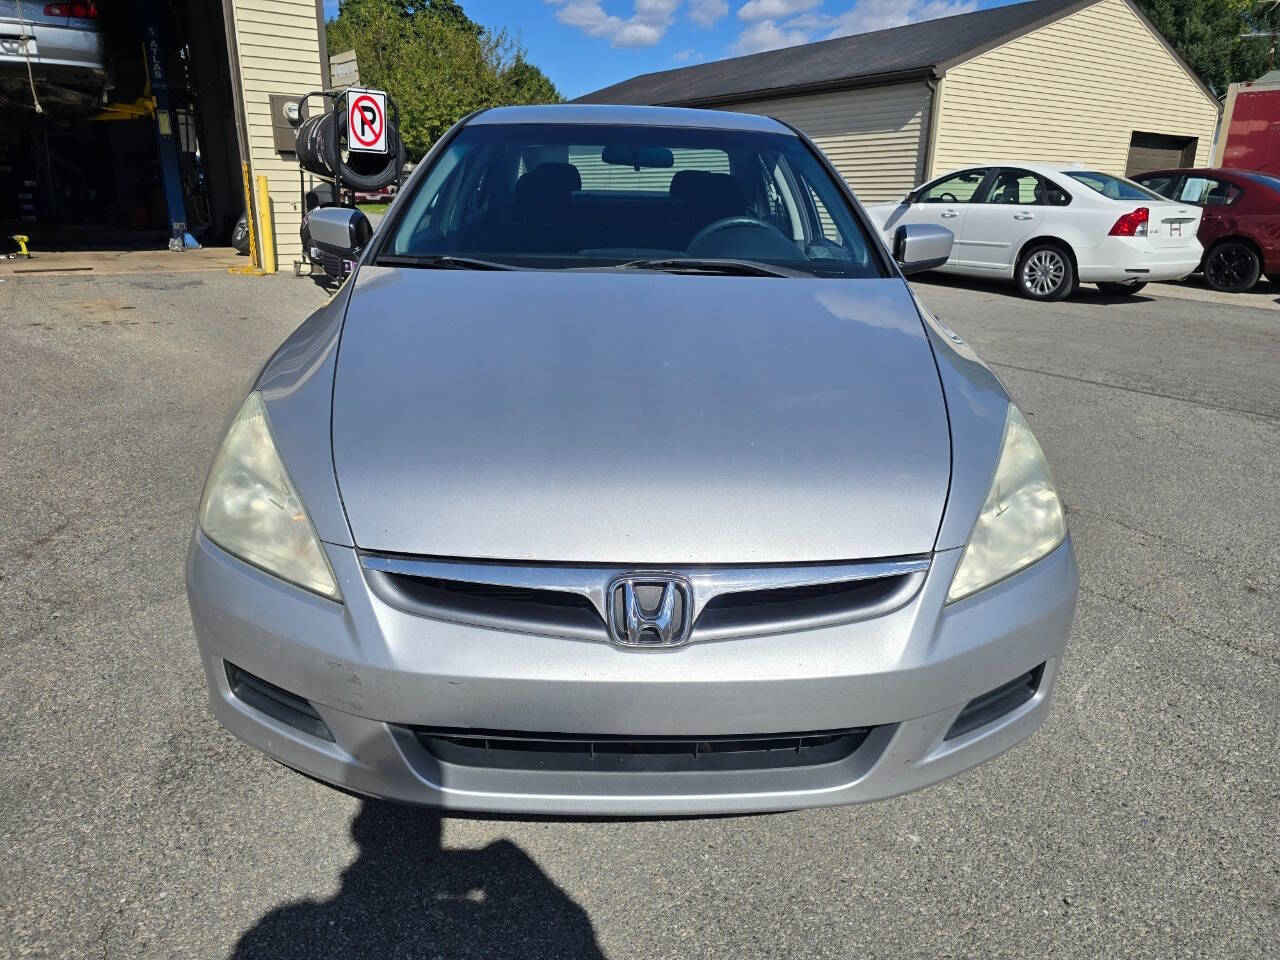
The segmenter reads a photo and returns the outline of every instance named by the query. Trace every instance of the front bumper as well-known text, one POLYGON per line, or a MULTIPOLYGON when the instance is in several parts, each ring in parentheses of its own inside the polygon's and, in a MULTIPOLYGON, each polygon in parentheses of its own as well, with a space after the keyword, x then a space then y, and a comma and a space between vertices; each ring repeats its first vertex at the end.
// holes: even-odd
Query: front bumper
POLYGON ((918 594, 901 608, 873 619, 789 634, 692 643, 674 650, 626 650, 601 642, 533 636, 425 619, 389 606, 371 592, 352 549, 325 545, 346 603, 336 604, 292 587, 223 552, 196 531, 187 560, 188 595, 214 713, 227 729, 291 767, 358 793, 411 803, 479 811, 584 815, 672 815, 762 811, 869 801, 924 787, 989 759, 1031 735, 1046 716, 1073 615, 1079 575, 1070 541, 1030 568, 953 606, 942 603, 961 550, 939 552, 918 594), (495 768, 445 762, 429 751, 412 731, 417 726, 465 731, 474 729, 628 736, 736 736, 871 727, 871 732, 851 756, 811 766, 659 772, 495 768), (334 738, 328 741, 278 721, 231 692, 227 662, 309 701, 334 738), (1006 714, 961 736, 943 740, 967 702, 1043 664, 1036 695, 1006 714))

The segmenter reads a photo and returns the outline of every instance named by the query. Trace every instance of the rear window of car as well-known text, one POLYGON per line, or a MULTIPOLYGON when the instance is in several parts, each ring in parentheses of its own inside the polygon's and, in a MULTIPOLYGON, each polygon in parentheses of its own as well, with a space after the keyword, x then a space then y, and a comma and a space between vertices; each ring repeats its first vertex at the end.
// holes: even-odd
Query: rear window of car
POLYGON ((1166 200, 1160 194, 1148 189, 1133 181, 1097 171, 1066 171, 1067 175, 1109 199, 1120 200, 1166 200))
MULTIPOLYGON (((674 176, 681 170, 694 170, 725 174, 731 174, 730 160, 726 151, 718 149, 671 148, 672 166, 668 168, 637 168, 604 161, 601 147, 594 145, 567 145, 567 162, 577 168, 582 192, 636 192, 669 193, 674 176)), ((530 168, 522 158, 517 175, 524 175, 530 168)))
POLYGON ((1178 194, 1177 200, 1203 206, 1222 206, 1234 203, 1244 192, 1234 184, 1223 179, 1200 175, 1192 175, 1187 177, 1178 194))
POLYGON ((1160 174, 1135 178, 1138 183, 1166 197, 1172 197, 1173 188, 1179 179, 1179 174, 1160 174))

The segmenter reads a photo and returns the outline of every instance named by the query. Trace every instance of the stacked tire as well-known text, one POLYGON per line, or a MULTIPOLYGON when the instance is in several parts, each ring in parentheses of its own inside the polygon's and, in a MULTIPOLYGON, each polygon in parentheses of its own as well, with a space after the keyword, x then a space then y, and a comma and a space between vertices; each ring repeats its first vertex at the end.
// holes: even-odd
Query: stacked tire
POLYGON ((367 192, 381 190, 395 181, 405 163, 405 148, 394 123, 387 121, 387 135, 388 151, 384 154, 351 152, 344 156, 342 147, 347 135, 347 120, 345 111, 327 112, 306 118, 297 129, 296 154, 300 167, 316 175, 332 179, 340 176, 343 185, 356 191, 367 192), (336 141, 338 169, 334 169, 336 141))

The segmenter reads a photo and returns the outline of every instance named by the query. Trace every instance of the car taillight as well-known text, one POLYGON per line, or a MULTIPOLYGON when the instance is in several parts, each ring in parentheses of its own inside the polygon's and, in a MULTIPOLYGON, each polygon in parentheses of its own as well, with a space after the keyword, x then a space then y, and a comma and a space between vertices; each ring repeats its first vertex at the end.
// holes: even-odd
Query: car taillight
POLYGON ((45 5, 44 12, 45 16, 66 17, 84 19, 97 19, 99 14, 95 3, 89 2, 74 2, 72 3, 51 3, 45 5))
POLYGON ((1130 213, 1122 215, 1111 228, 1109 235, 1118 236, 1143 237, 1147 235, 1149 216, 1149 209, 1145 207, 1140 207, 1130 213))

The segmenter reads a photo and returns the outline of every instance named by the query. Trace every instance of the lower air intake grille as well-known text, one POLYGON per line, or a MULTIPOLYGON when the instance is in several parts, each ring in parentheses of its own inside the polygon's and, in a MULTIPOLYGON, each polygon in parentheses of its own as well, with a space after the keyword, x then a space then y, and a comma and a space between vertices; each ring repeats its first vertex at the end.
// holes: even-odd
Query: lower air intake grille
POLYGON ((1002 717, 1033 698, 1038 689, 1044 668, 1044 664, 1001 686, 970 701, 961 712, 943 739, 952 740, 1002 717))
POLYGON ((318 738, 334 742, 334 736, 309 701, 289 692, 241 669, 233 664, 224 661, 228 681, 232 694, 238 699, 257 710, 281 722, 318 738))
POLYGON ((420 742, 438 760, 459 765, 494 769, 657 773, 723 770, 762 770, 813 766, 841 761, 853 754, 868 736, 872 728, 858 728, 802 734, 714 737, 620 737, 418 728, 414 731, 420 742))

